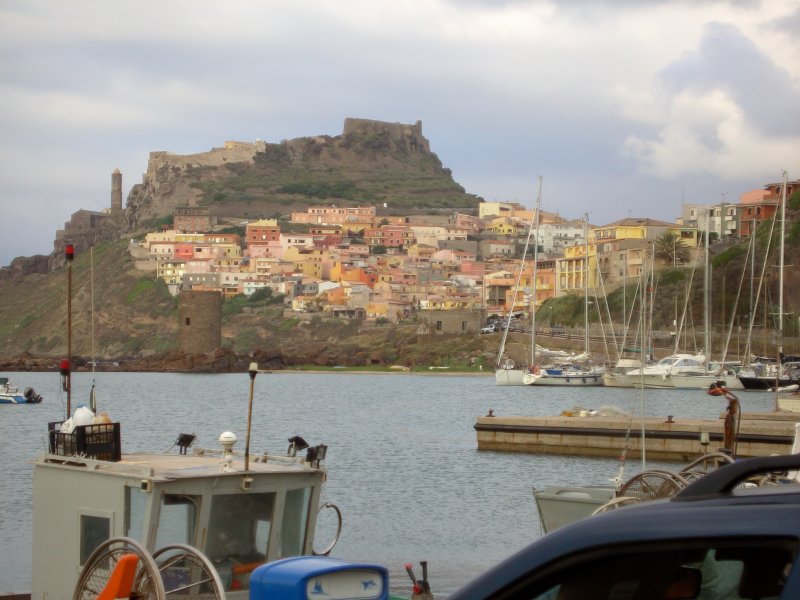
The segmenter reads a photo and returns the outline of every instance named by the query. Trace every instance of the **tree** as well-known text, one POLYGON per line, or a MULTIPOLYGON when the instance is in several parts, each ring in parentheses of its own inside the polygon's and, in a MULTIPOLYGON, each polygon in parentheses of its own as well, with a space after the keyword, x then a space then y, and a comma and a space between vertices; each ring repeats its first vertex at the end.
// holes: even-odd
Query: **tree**
POLYGON ((386 246, 378 244, 378 245, 373 246, 371 249, 371 253, 374 255, 382 254, 386 254, 387 250, 386 246))
POLYGON ((679 237, 677 233, 670 231, 666 231, 663 235, 656 239, 655 244, 655 251, 656 257, 663 259, 668 264, 683 264, 689 262, 690 256, 690 250, 686 245, 679 237))

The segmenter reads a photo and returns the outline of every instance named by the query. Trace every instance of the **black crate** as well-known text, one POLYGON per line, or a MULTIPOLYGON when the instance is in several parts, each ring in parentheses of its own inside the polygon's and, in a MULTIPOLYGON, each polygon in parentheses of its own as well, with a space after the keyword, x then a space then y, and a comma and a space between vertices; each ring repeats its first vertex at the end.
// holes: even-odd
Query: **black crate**
POLYGON ((120 423, 109 423, 81 426, 77 426, 72 433, 63 433, 59 431, 62 422, 52 422, 48 424, 49 434, 49 453, 64 456, 83 456, 90 458, 114 462, 121 461, 121 446, 120 423))

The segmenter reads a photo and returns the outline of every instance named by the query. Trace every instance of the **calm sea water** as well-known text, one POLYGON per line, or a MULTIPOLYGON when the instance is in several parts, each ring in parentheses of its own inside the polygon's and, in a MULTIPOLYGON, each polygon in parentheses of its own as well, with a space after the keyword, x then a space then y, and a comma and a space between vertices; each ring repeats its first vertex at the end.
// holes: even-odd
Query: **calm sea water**
MULTIPOLYGON (((299 434, 312 444, 327 443, 329 476, 323 500, 336 503, 344 513, 343 533, 332 554, 341 558, 379 562, 390 568, 393 589, 409 594, 410 586, 402 565, 428 560, 432 590, 441 598, 477 574, 541 536, 531 488, 555 484, 604 483, 617 472, 618 459, 612 459, 478 452, 473 424, 492 407, 497 415, 555 415, 578 405, 588 408, 610 405, 640 415, 641 394, 637 390, 594 388, 580 390, 534 387, 497 387, 492 376, 345 374, 259 374, 255 384, 251 451, 285 452, 288 436, 299 434)), ((98 408, 122 423, 123 451, 167 451, 181 432, 198 434, 197 446, 215 447, 218 434, 228 429, 245 439, 249 381, 247 374, 195 375, 122 373, 96 373, 98 408)), ((0 485, 4 499, 0 513, 0 540, 6 550, 0 570, 0 592, 30 590, 32 459, 46 448, 46 422, 63 419, 66 399, 56 373, 1 373, 17 385, 34 387, 44 398, 42 405, 0 406, 0 485)), ((646 391, 644 414, 716 418, 724 409, 724 401, 699 391, 646 391)), ((771 394, 741 394, 743 411, 764 411, 773 409, 771 394)), ((73 376, 73 407, 86 401, 93 376, 87 372, 73 376)), ((334 524, 323 519, 318 529, 318 549, 326 546, 334 524)), ((641 468, 635 457, 629 457, 626 478, 641 468)))

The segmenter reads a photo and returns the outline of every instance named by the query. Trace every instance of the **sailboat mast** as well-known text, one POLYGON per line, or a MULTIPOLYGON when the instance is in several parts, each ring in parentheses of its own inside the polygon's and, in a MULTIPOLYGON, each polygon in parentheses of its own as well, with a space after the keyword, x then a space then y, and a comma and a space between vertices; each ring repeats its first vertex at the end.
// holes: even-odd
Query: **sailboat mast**
POLYGON ((540 219, 541 195, 543 176, 539 175, 538 180, 539 178, 537 197, 535 209, 535 224, 534 247, 532 273, 532 292, 530 301, 531 321, 531 356, 530 367, 535 366, 536 350, 536 321, 535 317, 537 294, 538 253, 538 242, 540 219))
POLYGON ((776 393, 776 411, 777 405, 780 373, 782 368, 783 352, 783 304, 784 282, 785 218, 786 195, 788 180, 788 173, 784 169, 783 178, 781 200, 781 218, 780 241, 779 274, 779 300, 778 323, 778 359, 776 373, 776 383, 775 387, 776 393))
POLYGON ((585 323, 584 332, 585 332, 584 339, 585 344, 584 351, 588 356, 589 350, 589 326, 588 305, 589 307, 588 292, 589 262, 589 249, 588 226, 588 213, 585 213, 584 218, 585 262, 584 277, 584 325, 585 323))
POLYGON ((713 211, 713 207, 707 210, 706 219, 704 241, 704 262, 705 266, 704 273, 703 301, 704 315, 704 366, 705 372, 708 372, 709 366, 710 349, 709 344, 709 330, 710 326, 709 307, 709 250, 710 224, 710 217, 713 211))
POLYGON ((94 294, 93 250, 93 244, 90 247, 90 282, 91 304, 91 346, 92 382, 92 387, 90 393, 90 409, 95 413, 97 409, 96 405, 95 378, 96 357, 95 344, 95 326, 94 311, 95 307, 94 294))

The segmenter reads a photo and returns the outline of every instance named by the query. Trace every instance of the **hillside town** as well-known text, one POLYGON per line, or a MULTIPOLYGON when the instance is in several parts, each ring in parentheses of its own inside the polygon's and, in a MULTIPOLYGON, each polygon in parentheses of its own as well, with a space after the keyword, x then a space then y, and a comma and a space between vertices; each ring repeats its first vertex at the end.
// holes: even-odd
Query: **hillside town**
MULTIPOLYGON (((569 219, 544 211, 539 214, 514 202, 482 202, 476 216, 455 211, 449 214, 380 215, 375 206, 312 206, 285 219, 232 220, 215 218, 207 206, 177 206, 171 224, 131 241, 130 250, 138 268, 164 281, 173 295, 183 291, 217 290, 225 297, 250 296, 262 289, 284 297, 286 308, 298 314, 321 313, 333 317, 397 322, 422 311, 437 317, 425 320, 442 332, 479 332, 486 315, 526 312, 535 289, 535 307, 552 298, 598 290, 607 293, 626 282, 635 283, 648 265, 686 264, 699 257, 705 231, 712 242, 747 238, 762 222, 772 219, 779 205, 782 183, 769 183, 742 196, 738 203, 684 204, 675 224, 642 217, 630 217, 602 225, 589 224, 586 219, 569 219), (675 252, 657 254, 654 249, 658 240, 672 240, 675 252), (535 286, 533 280, 533 245, 538 245, 535 286), (530 247, 523 263, 526 241, 530 247)), ((120 218, 119 172, 112 176, 112 210, 102 212, 79 211, 56 238, 85 241, 104 219, 120 218)), ((788 183, 787 197, 800 188, 800 180, 788 183)))

